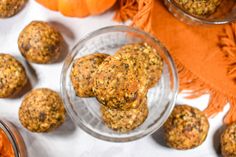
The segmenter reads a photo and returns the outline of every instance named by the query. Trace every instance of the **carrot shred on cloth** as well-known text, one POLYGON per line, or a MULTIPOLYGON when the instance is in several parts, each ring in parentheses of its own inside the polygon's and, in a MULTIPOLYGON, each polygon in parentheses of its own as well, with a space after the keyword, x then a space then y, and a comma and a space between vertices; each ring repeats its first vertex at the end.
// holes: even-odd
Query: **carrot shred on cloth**
POLYGON ((224 122, 228 124, 236 121, 236 24, 218 25, 209 26, 203 25, 188 25, 178 20, 171 14, 168 11, 164 5, 162 0, 136 0, 138 5, 131 0, 120 0, 120 7, 116 14, 115 19, 119 21, 124 21, 128 19, 133 19, 133 25, 153 34, 167 47, 175 61, 178 70, 180 85, 180 92, 188 94, 187 98, 191 99, 199 97, 205 94, 209 94, 210 98, 207 107, 204 111, 207 116, 210 117, 216 116, 220 111, 221 113, 228 103, 230 107, 229 112, 225 115, 224 122), (134 8, 138 7, 135 14, 127 8, 132 8, 132 4, 134 8))

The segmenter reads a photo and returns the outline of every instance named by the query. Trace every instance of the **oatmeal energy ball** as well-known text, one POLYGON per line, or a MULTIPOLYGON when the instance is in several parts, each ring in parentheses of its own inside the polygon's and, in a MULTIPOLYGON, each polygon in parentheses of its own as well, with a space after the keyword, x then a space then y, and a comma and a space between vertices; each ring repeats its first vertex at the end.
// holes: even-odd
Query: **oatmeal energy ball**
POLYGON ((168 147, 169 146, 173 148, 182 150, 189 149, 196 147, 202 144, 206 138, 208 133, 209 127, 208 119, 205 117, 204 113, 197 109, 189 106, 183 105, 179 106, 176 106, 173 111, 171 115, 168 119, 166 123, 164 124, 165 136, 168 147))
POLYGON ((106 58, 103 62, 99 67, 94 76, 94 85, 93 90, 99 102, 106 106, 110 108, 123 109, 128 109, 132 107, 138 107, 136 106, 131 106, 131 102, 135 101, 137 97, 141 97, 147 93, 147 88, 148 80, 146 76, 145 72, 141 67, 136 64, 135 56, 127 53, 124 57, 111 56, 106 58))
POLYGON ((19 110, 19 119, 22 125, 27 129, 33 132, 48 132, 60 126, 65 120, 65 113, 66 113, 62 100, 59 95, 55 92, 49 89, 45 88, 41 88, 39 89, 35 89, 30 92, 24 97, 23 101, 19 110))
POLYGON ((175 0, 176 4, 183 8, 185 11, 193 15, 200 16, 208 16, 214 13, 219 5, 221 4, 222 0, 175 0))
POLYGON ((135 57, 137 61, 147 73, 148 75, 148 81, 149 79, 148 87, 151 88, 156 85, 160 78, 162 74, 163 68, 163 61, 159 54, 156 52, 158 51, 146 43, 138 43, 136 44, 129 44, 124 46, 119 50, 117 51, 115 55, 120 55, 128 53, 134 54, 136 55, 135 57))
POLYGON ((20 62, 16 60, 13 56, 6 54, 0 54, 0 98, 4 98, 13 96, 23 89, 23 88, 26 84, 28 79, 24 68, 20 62))
POLYGON ((125 133, 135 129, 136 128, 142 124, 146 119, 148 115, 147 98, 146 97, 140 98, 139 98, 132 103, 139 103, 138 108, 134 109, 125 110, 113 109, 107 107, 103 105, 101 107, 102 116, 103 120, 107 126, 115 131, 125 133))
POLYGON ((23 30, 20 34, 18 40, 18 46, 21 53, 28 61, 41 64, 44 64, 53 62, 58 59, 61 53, 63 45, 64 40, 60 33, 54 28, 47 23, 45 22, 37 21, 33 21, 23 29, 23 30))
POLYGON ((10 17, 18 13, 23 7, 27 1, 28 0, 0 0, 0 18, 5 18, 10 17))
POLYGON ((103 62, 105 58, 109 56, 110 55, 99 53, 96 53, 89 55, 79 58, 74 61, 70 76, 71 80, 73 86, 77 96, 84 97, 93 97, 94 95, 93 91, 92 91, 94 79, 93 78, 96 71, 99 65, 103 62))
POLYGON ((234 123, 230 125, 226 128, 221 136, 221 150, 223 157, 236 157, 236 123, 234 123))

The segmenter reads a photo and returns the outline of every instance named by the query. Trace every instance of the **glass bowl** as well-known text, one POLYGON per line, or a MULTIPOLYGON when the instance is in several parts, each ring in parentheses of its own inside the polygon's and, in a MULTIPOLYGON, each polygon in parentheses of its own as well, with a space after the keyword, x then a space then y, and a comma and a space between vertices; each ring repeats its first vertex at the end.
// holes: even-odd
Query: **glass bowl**
POLYGON ((110 27, 103 28, 91 33, 79 41, 79 43, 75 46, 70 54, 66 58, 62 69, 61 80, 61 92, 68 113, 74 122, 85 131, 89 134, 99 139, 115 142, 124 142, 136 140, 152 133, 162 126, 169 116, 175 104, 178 86, 177 72, 173 60, 165 47, 156 39, 152 36, 142 31, 126 26, 112 26, 110 27), (70 80, 70 72, 74 60, 83 56, 97 52, 106 53, 111 55, 124 45, 138 42, 145 42, 153 46, 160 54, 164 61, 164 69, 163 74, 158 84, 148 92, 148 100, 149 114, 145 122, 138 128, 128 133, 122 133, 116 132, 106 127, 102 120, 100 110, 100 105, 96 99, 97 98, 83 98, 77 97, 70 80))
POLYGON ((182 21, 188 24, 224 24, 236 21, 236 0, 222 0, 221 4, 213 14, 207 17, 201 17, 195 16, 190 14, 180 7, 175 2, 175 0, 164 0, 164 2, 170 12, 181 21, 182 21))
POLYGON ((14 153, 14 156, 17 157, 27 157, 26 149, 25 144, 22 137, 19 132, 14 125, 10 122, 4 119, 0 119, 0 128, 5 134, 11 143, 14 153))

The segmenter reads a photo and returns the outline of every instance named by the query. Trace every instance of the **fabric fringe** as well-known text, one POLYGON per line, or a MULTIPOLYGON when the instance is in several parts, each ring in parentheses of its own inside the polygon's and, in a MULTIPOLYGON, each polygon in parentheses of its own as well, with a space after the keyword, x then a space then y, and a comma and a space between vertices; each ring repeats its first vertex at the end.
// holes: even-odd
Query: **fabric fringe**
POLYGON ((133 21, 132 27, 133 26, 137 27, 147 32, 151 33, 152 31, 152 14, 154 6, 154 0, 138 0, 138 13, 134 16, 133 21))
POLYGON ((134 19, 132 18, 137 14, 138 10, 138 4, 136 0, 119 0, 118 5, 118 9, 116 11, 114 18, 114 20, 120 22, 124 22, 130 19, 134 19))
POLYGON ((114 17, 114 20, 120 22, 124 22, 128 20, 128 19, 132 19, 133 20, 132 25, 133 26, 137 27, 147 32, 152 32, 152 12, 154 5, 154 0, 120 0, 119 2, 119 6, 114 17))
POLYGON ((224 119, 225 124, 229 124, 236 121, 236 97, 228 97, 224 95, 220 92, 213 88, 209 85, 196 76, 179 62, 179 61, 175 59, 178 71, 180 83, 180 92, 189 95, 185 98, 196 98, 205 94, 209 94, 210 95, 210 99, 208 103, 208 107, 204 110, 204 112, 208 117, 212 117, 217 115, 220 111, 221 113, 228 102, 230 104, 230 108, 224 119), (184 92, 183 91, 183 90, 188 90, 184 92))
POLYGON ((220 41, 219 44, 225 57, 227 61, 228 71, 227 69, 227 74, 228 74, 230 78, 234 79, 236 82, 235 78, 236 80, 236 23, 233 23, 228 26, 225 27, 223 34, 220 35, 219 38, 220 41))

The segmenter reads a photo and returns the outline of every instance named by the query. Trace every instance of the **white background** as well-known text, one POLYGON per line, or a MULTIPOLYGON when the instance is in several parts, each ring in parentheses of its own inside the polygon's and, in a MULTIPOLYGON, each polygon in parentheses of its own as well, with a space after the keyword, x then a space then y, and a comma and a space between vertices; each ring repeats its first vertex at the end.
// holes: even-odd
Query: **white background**
MULTIPOLYGON (((163 138, 162 132, 158 131, 154 134, 134 142, 124 143, 114 143, 102 141, 94 138, 87 134, 79 128, 74 126, 72 121, 68 120, 58 129, 52 133, 42 134, 31 133, 22 127, 18 119, 18 110, 23 96, 13 99, 0 99, 0 117, 4 117, 12 122, 17 126, 24 138, 27 148, 29 157, 111 157, 167 157, 171 156, 180 157, 215 157, 219 156, 219 134, 222 129, 222 118, 224 114, 222 113, 210 120, 210 130, 207 139, 200 147, 187 151, 178 151, 166 147, 163 138)), ((19 59, 24 64, 27 69, 28 73, 33 88, 43 87, 47 87, 59 92, 60 90, 60 75, 63 62, 61 62, 49 65, 42 65, 32 64, 31 67, 26 64, 22 56, 20 55, 17 44, 17 39, 20 32, 25 26, 33 20, 41 20, 49 22, 55 26, 63 35, 70 50, 78 41, 84 35, 92 31, 105 26, 118 24, 112 21, 113 12, 109 12, 100 16, 84 18, 85 19, 71 18, 63 17, 61 14, 47 10, 39 5, 35 1, 30 0, 26 7, 17 15, 8 19, 0 19, 0 52, 8 53, 13 55, 19 59)), ((207 95, 197 99, 188 101, 179 96, 178 99, 178 103, 182 103, 194 105, 202 110, 205 108, 208 101, 208 97, 207 95)), ((229 108, 227 106, 224 112, 229 108)))

